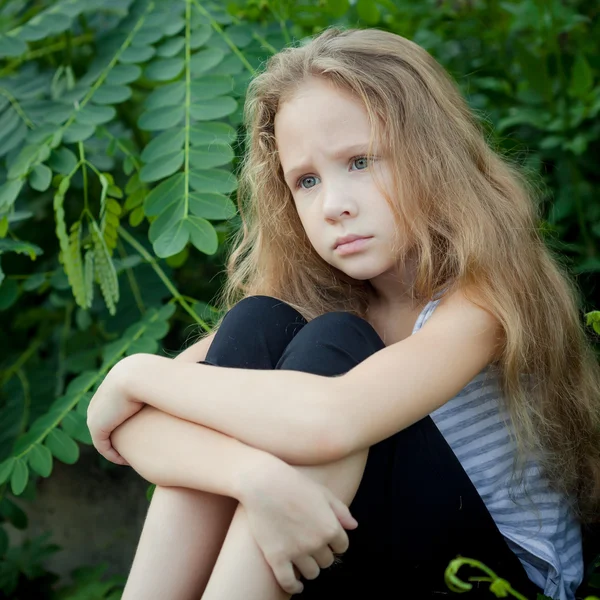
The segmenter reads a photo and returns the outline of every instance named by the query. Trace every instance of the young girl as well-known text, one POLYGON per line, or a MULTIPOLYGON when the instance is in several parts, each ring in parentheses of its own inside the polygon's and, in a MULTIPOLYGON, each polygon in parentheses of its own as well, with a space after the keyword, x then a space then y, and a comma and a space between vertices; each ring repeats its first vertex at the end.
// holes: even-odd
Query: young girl
MULTIPOLYGON (((249 143, 240 176, 239 201, 243 225, 235 242, 221 304, 227 312, 213 333, 172 359, 139 353, 117 363, 90 402, 88 422, 96 448, 111 461, 128 465, 157 485, 122 599, 280 600, 300 591, 305 598, 438 598, 447 592, 442 573, 457 554, 481 560, 530 599, 540 592, 561 600, 573 600, 583 575, 581 522, 593 520, 600 495, 600 371, 583 329, 576 288, 540 239, 536 206, 527 183, 516 166, 493 151, 449 76, 427 52, 405 38, 384 31, 329 28, 306 44, 278 52, 248 87, 245 118, 249 143)), ((485 583, 469 597, 487 597, 485 583)))

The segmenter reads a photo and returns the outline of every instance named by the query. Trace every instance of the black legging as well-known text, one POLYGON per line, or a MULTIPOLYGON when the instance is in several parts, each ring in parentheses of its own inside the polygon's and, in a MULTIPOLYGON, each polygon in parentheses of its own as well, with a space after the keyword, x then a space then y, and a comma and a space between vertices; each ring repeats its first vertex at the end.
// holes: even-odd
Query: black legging
MULTIPOLYGON (((364 475, 350 509, 359 524, 357 529, 348 532, 350 544, 340 563, 323 570, 315 581, 303 581, 305 588, 300 597, 310 600, 333 600, 354 597, 365 599, 439 599, 449 592, 443 580, 444 571, 450 560, 458 555, 478 559, 511 583, 514 589, 533 599, 540 590, 528 578, 519 560, 508 547, 472 483, 434 423, 429 416, 370 448, 364 475)), ((228 312, 211 345, 204 362, 211 365, 238 368, 295 370, 328 376, 341 375, 384 347, 384 343, 368 322, 347 312, 330 312, 307 322, 300 313, 286 303, 268 296, 252 296, 241 301, 228 312)), ((466 598, 495 598, 488 590, 488 583, 476 584, 466 598)), ((377 400, 366 394, 364 400, 377 410, 377 400)), ((458 573, 465 580, 470 571, 464 567, 458 573)), ((403 377, 400 364, 396 377, 403 377)), ((281 402, 287 401, 283 389, 281 402)), ((479 571, 470 574, 484 575, 479 571)))

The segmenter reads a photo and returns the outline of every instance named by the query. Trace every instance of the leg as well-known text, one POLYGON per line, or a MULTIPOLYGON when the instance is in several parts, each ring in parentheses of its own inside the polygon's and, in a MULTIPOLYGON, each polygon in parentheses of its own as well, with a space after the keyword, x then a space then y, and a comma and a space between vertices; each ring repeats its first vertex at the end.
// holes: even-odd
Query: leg
MULTIPOLYGON (((348 596, 373 597, 397 595, 414 598, 436 598, 448 592, 443 580, 444 571, 450 560, 459 555, 474 557, 482 561, 527 595, 539 591, 529 580, 521 564, 508 547, 467 475, 431 419, 427 417, 370 449, 363 475, 364 455, 317 467, 299 467, 329 486, 346 502, 353 500, 350 507, 359 524, 358 530, 349 531, 350 547, 340 564, 326 570, 314 581, 306 581, 302 596, 314 600, 331 600, 348 596)), ((365 321, 344 313, 330 313, 312 321, 304 327, 286 348, 277 366, 328 375, 343 373, 384 345, 365 321)), ((265 562, 261 561, 245 524, 242 510, 237 511, 203 600, 255 598, 262 600, 281 600, 282 592, 273 586, 274 581, 265 562)), ((470 593, 470 598, 487 597, 487 585, 470 593)))
MULTIPOLYGON (((312 321, 304 327, 286 347, 274 368, 297 370, 330 376, 339 375, 346 372, 371 354, 383 348, 384 344, 374 330, 363 321, 346 313, 328 313, 312 321)), ((264 559, 249 530, 243 507, 238 506, 224 544, 202 599, 205 600, 285 600, 290 597, 278 585, 269 566, 264 559)), ((360 482, 367 459, 367 451, 362 451, 334 463, 310 467, 296 466, 301 472, 327 486, 343 501, 348 504, 352 501, 360 482)), ((332 600, 338 597, 335 593, 327 599, 332 600)))
POLYGON ((234 499, 185 488, 156 486, 123 595, 121 600, 165 600, 190 600, 199 598, 206 585, 238 503, 234 499))
MULTIPOLYGON (((164 600, 197 600, 206 586, 237 505, 237 501, 201 491, 178 487, 164 488, 157 485, 150 505, 123 595, 123 600, 164 600)), ((216 365, 246 368, 273 368, 285 347, 305 321, 296 311, 269 298, 243 300, 227 315, 210 348, 205 361, 216 365), (276 335, 269 335, 266 331, 274 331, 276 335)))

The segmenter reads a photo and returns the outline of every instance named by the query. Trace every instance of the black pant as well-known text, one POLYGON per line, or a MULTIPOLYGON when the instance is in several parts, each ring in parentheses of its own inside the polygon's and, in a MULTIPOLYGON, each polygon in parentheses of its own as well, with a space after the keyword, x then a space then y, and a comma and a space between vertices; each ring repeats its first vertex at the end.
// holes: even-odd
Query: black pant
MULTIPOLYGON (((528 578, 520 562, 508 547, 472 483, 431 418, 427 417, 370 448, 364 475, 350 509, 359 524, 357 529, 348 532, 350 544, 340 563, 322 571, 315 581, 303 581, 305 588, 301 596, 310 600, 331 600, 350 598, 440 599, 449 591, 442 578, 448 562, 459 555, 480 560, 512 585, 514 589, 533 599, 540 590, 528 578)), ((266 296, 252 296, 241 301, 228 312, 212 343, 204 362, 211 365, 241 368, 294 370, 329 376, 341 375, 385 346, 369 322, 346 312, 330 312, 307 322, 300 313, 282 301, 266 296)), ((475 584, 467 598, 496 598, 488 590, 489 584, 475 584)), ((470 575, 485 576, 482 572, 463 567, 458 575, 464 580, 470 575)), ((377 411, 377 401, 366 393, 364 401, 372 404, 377 411)), ((401 365, 395 376, 402 378, 401 365)))

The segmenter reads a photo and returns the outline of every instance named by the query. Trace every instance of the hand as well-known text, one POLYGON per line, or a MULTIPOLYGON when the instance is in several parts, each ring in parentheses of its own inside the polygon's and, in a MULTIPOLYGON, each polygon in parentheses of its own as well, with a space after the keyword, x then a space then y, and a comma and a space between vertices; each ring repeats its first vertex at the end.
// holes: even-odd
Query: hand
POLYGON ((340 554, 348 550, 349 542, 345 529, 353 529, 358 525, 346 505, 342 502, 326 487, 316 482, 282 461, 270 461, 266 467, 254 470, 247 478, 239 499, 246 510, 250 528, 255 539, 282 589, 291 594, 299 594, 304 588, 296 576, 294 566, 307 579, 312 580, 318 576, 321 568, 327 568, 334 563, 334 553, 340 554))
POLYGON ((87 412, 87 424, 92 438, 93 444, 97 451, 110 461, 116 464, 125 465, 129 464, 116 450, 111 443, 110 437, 112 432, 126 420, 141 410, 145 403, 133 400, 126 393, 127 362, 124 358, 110 370, 90 401, 87 412))

